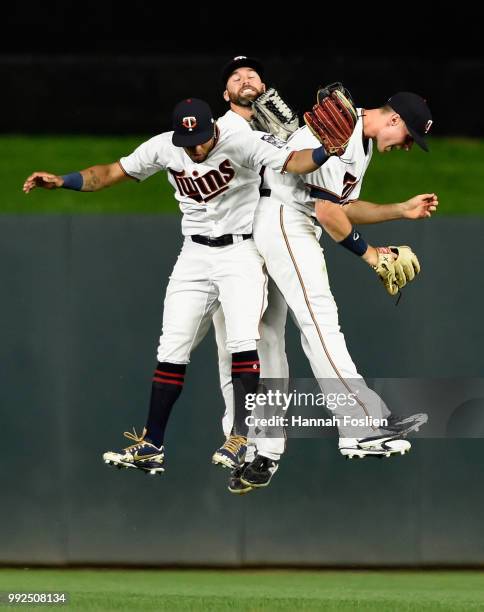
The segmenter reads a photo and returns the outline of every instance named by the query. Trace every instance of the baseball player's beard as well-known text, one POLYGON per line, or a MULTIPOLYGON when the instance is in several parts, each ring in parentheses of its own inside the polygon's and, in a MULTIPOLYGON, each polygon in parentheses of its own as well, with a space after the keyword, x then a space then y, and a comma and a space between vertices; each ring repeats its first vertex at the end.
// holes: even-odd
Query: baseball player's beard
POLYGON ((253 93, 244 95, 238 94, 234 94, 229 92, 229 99, 231 103, 237 106, 246 107, 250 107, 255 99, 257 99, 262 92, 258 92, 255 90, 253 90, 253 93))

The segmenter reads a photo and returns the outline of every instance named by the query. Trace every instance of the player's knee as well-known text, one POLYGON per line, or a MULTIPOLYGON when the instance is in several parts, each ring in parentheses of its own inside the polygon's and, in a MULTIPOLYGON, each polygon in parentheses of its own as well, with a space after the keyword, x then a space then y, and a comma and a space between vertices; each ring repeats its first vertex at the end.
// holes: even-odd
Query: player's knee
POLYGON ((190 347, 187 343, 182 345, 175 342, 171 342, 168 338, 161 336, 157 351, 157 361, 162 363, 163 362, 182 364, 188 364, 190 359, 190 347))
POLYGON ((231 354, 247 351, 251 351, 256 350, 257 346, 256 345, 256 339, 252 340, 248 340, 242 341, 238 340, 234 340, 227 342, 227 351, 231 354))
POLYGON ((280 345, 284 346, 285 328, 283 327, 281 332, 281 330, 276 329, 272 326, 261 324, 260 329, 260 339, 258 345, 261 346, 274 347, 280 345))

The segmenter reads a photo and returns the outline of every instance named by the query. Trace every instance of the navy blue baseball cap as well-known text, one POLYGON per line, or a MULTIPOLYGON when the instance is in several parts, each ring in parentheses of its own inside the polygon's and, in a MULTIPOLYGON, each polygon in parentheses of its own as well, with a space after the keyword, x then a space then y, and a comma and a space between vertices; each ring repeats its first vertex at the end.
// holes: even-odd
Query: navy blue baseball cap
POLYGON ((178 103, 175 107, 173 113, 173 130, 172 143, 178 147, 190 147, 205 143, 211 139, 214 135, 214 121, 212 112, 210 107, 205 101, 195 98, 189 98, 178 103))
POLYGON ((259 76, 263 81, 263 67, 261 63, 258 59, 251 57, 240 55, 242 56, 236 56, 225 65, 222 71, 222 83, 224 88, 225 88, 228 80, 233 73, 235 71, 239 68, 245 67, 246 68, 252 68, 259 76))
POLYGON ((425 135, 429 132, 433 122, 430 110, 425 100, 417 94, 409 92, 399 92, 388 99, 387 103, 395 112, 399 114, 405 123, 408 131, 414 140, 424 151, 428 152, 428 146, 425 139, 425 135))

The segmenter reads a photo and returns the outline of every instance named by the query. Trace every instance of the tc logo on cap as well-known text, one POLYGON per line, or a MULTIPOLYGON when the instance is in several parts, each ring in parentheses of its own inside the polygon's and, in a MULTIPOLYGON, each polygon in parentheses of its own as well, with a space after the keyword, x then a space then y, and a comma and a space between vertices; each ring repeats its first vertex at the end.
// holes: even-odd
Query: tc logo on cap
POLYGON ((197 121, 196 117, 192 116, 188 116, 190 117, 183 117, 182 124, 184 127, 190 131, 197 127, 197 121))
POLYGON ((426 135, 428 133, 433 123, 433 121, 432 120, 428 120, 426 125, 424 129, 426 135))

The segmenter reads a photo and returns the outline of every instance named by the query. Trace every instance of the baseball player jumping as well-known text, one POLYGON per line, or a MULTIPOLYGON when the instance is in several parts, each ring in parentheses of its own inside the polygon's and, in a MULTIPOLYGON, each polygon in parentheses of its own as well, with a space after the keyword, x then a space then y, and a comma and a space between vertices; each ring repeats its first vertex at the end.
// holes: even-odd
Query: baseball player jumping
MULTIPOLYGON (((374 140, 379 153, 402 149, 409 151, 415 141, 426 151, 425 135, 432 124, 430 110, 421 96, 407 92, 400 92, 390 98, 383 107, 369 110, 358 109, 359 117, 344 156, 332 159, 319 170, 302 177, 280 179, 268 168, 264 175, 264 188, 270 190, 268 198, 263 196, 255 214, 254 237, 257 246, 265 261, 268 273, 274 280, 292 312, 301 332, 302 345, 316 378, 323 388, 338 389, 344 393, 356 392, 358 400, 354 408, 334 409, 343 424, 345 416, 386 418, 389 424, 383 428, 367 425, 356 428, 339 425, 339 447, 341 454, 348 457, 387 456, 408 452, 412 445, 403 437, 426 421, 425 415, 417 415, 404 419, 392 416, 380 398, 367 387, 352 361, 339 325, 336 304, 330 290, 323 251, 318 241, 319 233, 314 223, 316 218, 333 239, 360 257, 379 273, 382 268, 391 268, 396 258, 404 257, 405 274, 395 270, 385 280, 389 292, 393 294, 419 272, 418 262, 411 252, 406 253, 403 248, 375 247, 368 244, 352 223, 371 223, 398 218, 429 217, 439 203, 435 194, 421 194, 401 204, 382 206, 359 200, 363 176, 371 159, 374 140)), ((254 487, 267 484, 277 466, 275 458, 265 456, 260 449, 257 457, 240 475, 241 484, 254 487)), ((306 125, 289 138, 290 147, 306 147, 318 141, 306 125)), ((306 119, 313 129, 318 118, 311 114, 306 119)))
MULTIPOLYGON (((262 80, 264 71, 259 60, 240 55, 227 64, 223 71, 224 97, 230 104, 230 109, 218 122, 235 131, 263 128, 285 138, 297 129, 297 118, 273 89, 264 95, 266 88, 262 80), (260 104, 252 104, 256 100, 266 102, 267 97, 271 116, 268 121, 261 113, 260 104)), ((268 305, 261 322, 261 337, 258 343, 262 377, 265 383, 274 378, 280 387, 288 378, 288 368, 284 340, 287 303, 269 274, 268 293, 268 305)), ((235 468, 231 475, 228 489, 233 493, 246 493, 254 487, 267 486, 278 465, 277 461, 284 450, 284 437, 260 437, 248 448, 245 463, 235 468), (257 445, 257 460, 252 464, 254 456, 257 445), (244 473, 245 483, 240 477, 244 473)), ((436 209, 438 202, 435 194, 423 194, 398 205, 379 205, 358 201, 347 203, 344 209, 354 223, 372 223, 401 218, 416 219, 429 217, 436 209)), ((233 395, 230 374, 230 356, 225 349, 223 312, 220 308, 214 317, 219 357, 219 364, 222 390, 226 405, 223 427, 227 439, 226 445, 231 445, 230 433, 233 419, 233 395)), ((309 203, 304 213, 314 216, 314 191, 297 178, 288 177, 278 182, 288 184, 282 196, 278 196, 278 186, 265 182, 261 187, 261 199, 256 215, 262 214, 269 196, 272 200, 291 202, 293 185, 302 190, 298 195, 309 203)), ((343 455, 357 456, 393 454, 409 448, 409 442, 393 444, 394 449, 381 448, 351 453, 344 445, 348 441, 343 434, 340 441, 340 449, 343 455)), ((390 415, 384 404, 380 409, 394 428, 393 434, 407 431, 423 421, 419 414, 407 419, 400 419, 390 415)), ((267 232, 279 226, 279 220, 271 219, 260 239, 261 243, 267 242, 267 232)), ((270 269, 278 265, 268 248, 261 247, 261 252, 273 260, 270 269)), ((313 269, 320 269, 322 251, 318 244, 318 256, 313 263, 313 269)), ((284 266, 280 275, 292 276, 294 272, 291 267, 284 266)), ((308 355, 309 349, 304 332, 300 337, 308 355)), ((367 387, 364 392, 378 405, 381 401, 372 396, 367 387)), ((321 368, 315 368, 311 360, 316 377, 321 378, 321 368)), ((347 153, 341 161, 343 167, 347 166, 347 153)), ((319 228, 312 228, 318 240, 320 233, 319 228)), ((301 132, 313 138, 306 127, 301 132)), ((399 149, 403 145, 396 143, 389 145, 399 149)), ((410 138, 404 146, 410 148, 412 144, 410 138)), ((329 210, 336 209, 332 199, 329 210)), ((331 234, 331 226, 324 228, 331 234)), ((333 159, 332 166, 339 160, 333 159)), ((349 391, 343 386, 343 391, 349 391)))
POLYGON ((132 443, 124 449, 103 453, 105 463, 156 474, 164 471, 164 434, 171 410, 182 391, 187 363, 201 330, 209 326, 213 313, 221 303, 224 311, 227 334, 226 348, 232 356, 232 384, 234 392, 233 446, 220 450, 219 461, 232 467, 244 460, 247 435, 245 395, 257 391, 260 368, 256 345, 259 335, 258 325, 266 306, 266 278, 261 257, 252 238, 253 214, 259 198, 260 175, 256 171, 262 164, 278 172, 302 173, 314 171, 329 158, 319 141, 313 149, 294 151, 285 142, 264 133, 234 133, 216 125, 208 104, 192 97, 179 103, 173 111, 173 131, 161 134, 140 145, 133 153, 111 164, 95 166, 63 176, 37 171, 26 179, 23 189, 26 194, 37 187, 49 189, 66 188, 81 191, 96 191, 127 180, 141 181, 165 169, 183 214, 182 229, 185 240, 168 285, 164 304, 163 329, 158 348, 148 418, 142 434, 125 432, 132 443))

